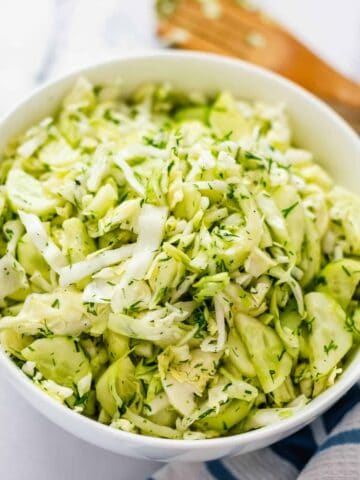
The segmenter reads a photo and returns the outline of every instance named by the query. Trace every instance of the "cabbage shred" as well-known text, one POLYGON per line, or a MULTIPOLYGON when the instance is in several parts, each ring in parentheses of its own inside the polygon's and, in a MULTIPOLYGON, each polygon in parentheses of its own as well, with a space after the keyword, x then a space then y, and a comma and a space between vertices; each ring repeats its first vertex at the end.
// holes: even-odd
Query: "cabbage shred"
POLYGON ((118 86, 94 86, 81 77, 55 114, 30 129, 5 149, 0 169, 0 285, 0 338, 4 349, 40 389, 76 411, 120 430, 173 439, 198 439, 234 434, 265 426, 292 415, 336 381, 360 339, 360 311, 357 287, 360 279, 360 198, 336 185, 314 160, 310 152, 294 147, 284 106, 235 100, 227 91, 210 98, 198 93, 184 94, 164 85, 145 85, 124 99, 118 86))

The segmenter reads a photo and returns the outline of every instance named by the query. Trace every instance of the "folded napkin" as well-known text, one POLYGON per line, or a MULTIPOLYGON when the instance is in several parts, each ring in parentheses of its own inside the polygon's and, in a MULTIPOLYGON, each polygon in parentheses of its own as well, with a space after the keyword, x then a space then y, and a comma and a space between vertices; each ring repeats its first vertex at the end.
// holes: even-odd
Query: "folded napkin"
POLYGON ((356 385, 337 403, 324 414, 309 426, 270 447, 235 457, 201 463, 178 463, 174 462, 166 465, 153 475, 150 480, 295 480, 360 480, 360 388, 356 385))

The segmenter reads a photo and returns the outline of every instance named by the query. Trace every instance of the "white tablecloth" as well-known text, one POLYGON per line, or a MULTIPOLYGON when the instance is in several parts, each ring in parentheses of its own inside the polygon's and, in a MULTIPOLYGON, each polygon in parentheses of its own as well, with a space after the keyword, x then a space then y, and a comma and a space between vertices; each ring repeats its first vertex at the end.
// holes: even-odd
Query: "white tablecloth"
MULTIPOLYGON (((0 114, 27 93, 35 85, 71 68, 91 61, 125 53, 138 49, 146 49, 160 46, 153 34, 152 0, 0 0, 0 114)), ((7 480, 142 480, 149 476, 158 466, 155 462, 141 461, 114 455, 94 447, 66 433, 43 417, 27 404, 3 379, 0 371, 0 480, 7 480)), ((272 14, 287 25, 321 55, 345 73, 360 80, 360 4, 359 0, 273 0, 259 0, 272 14)))

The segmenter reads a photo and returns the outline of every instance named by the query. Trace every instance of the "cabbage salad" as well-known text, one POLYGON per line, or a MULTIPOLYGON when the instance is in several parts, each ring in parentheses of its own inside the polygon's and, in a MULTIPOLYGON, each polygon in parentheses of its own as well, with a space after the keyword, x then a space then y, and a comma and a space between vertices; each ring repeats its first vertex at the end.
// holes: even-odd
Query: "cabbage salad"
POLYGON ((283 106, 237 100, 227 91, 210 98, 197 92, 183 94, 166 85, 144 85, 125 99, 119 85, 94 86, 81 77, 64 100, 55 116, 44 119, 4 149, 0 170, 0 286, 1 305, 0 333, 2 347, 38 388, 73 410, 120 430, 172 439, 200 439, 239 433, 266 426, 292 415, 337 381, 360 339, 360 198, 335 184, 314 160, 311 153, 293 146, 290 127, 283 106))

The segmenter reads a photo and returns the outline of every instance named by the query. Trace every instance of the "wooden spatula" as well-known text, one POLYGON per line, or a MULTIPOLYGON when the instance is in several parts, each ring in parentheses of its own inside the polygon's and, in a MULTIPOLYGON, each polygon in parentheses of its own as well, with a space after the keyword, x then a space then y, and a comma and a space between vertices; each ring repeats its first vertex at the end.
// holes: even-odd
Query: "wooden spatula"
POLYGON ((175 10, 169 15, 159 17, 158 35, 173 46, 186 49, 212 52, 240 58, 273 70, 296 82, 325 100, 334 108, 360 133, 360 85, 342 75, 326 63, 307 48, 281 26, 262 13, 239 6, 234 0, 218 0, 219 7, 219 14, 212 18, 204 14, 203 8, 198 0, 177 0, 175 10))

